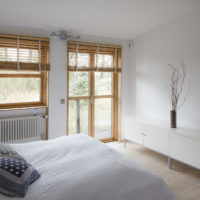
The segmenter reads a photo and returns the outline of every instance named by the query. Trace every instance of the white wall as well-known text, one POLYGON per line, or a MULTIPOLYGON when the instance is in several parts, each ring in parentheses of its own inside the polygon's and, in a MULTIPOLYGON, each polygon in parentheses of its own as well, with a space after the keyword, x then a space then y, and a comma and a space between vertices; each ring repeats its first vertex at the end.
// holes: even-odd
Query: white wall
POLYGON ((169 112, 171 108, 169 99, 165 90, 166 78, 169 73, 169 69, 168 65, 169 63, 177 65, 180 63, 180 59, 183 58, 187 64, 187 79, 185 87, 190 81, 191 87, 190 94, 186 102, 178 111, 178 127, 181 127, 195 129, 200 129, 200 105, 199 107, 200 99, 200 10, 197 8, 187 13, 139 37, 134 39, 134 45, 131 50, 131 100, 132 104, 131 115, 141 118, 145 120, 155 121, 160 123, 169 125, 169 112))
MULTIPOLYGON (((67 45, 67 41, 61 41, 60 39, 53 37, 55 38, 51 38, 50 49, 50 60, 51 70, 49 76, 49 138, 55 138, 61 136, 66 135, 67 109, 67 104, 60 104, 60 99, 66 99, 67 95, 67 51, 66 53, 67 45)), ((129 54, 128 41, 109 38, 90 36, 81 35, 82 42, 83 41, 95 42, 104 43, 121 45, 123 46, 122 57, 123 72, 122 75, 122 121, 129 111, 128 105, 130 100, 130 94, 128 90, 129 80, 129 73, 128 69, 129 65, 129 54)), ((48 37, 50 33, 50 31, 39 30, 35 29, 29 29, 21 27, 12 27, 0 26, 0 33, 17 34, 48 37)), ((0 111, 0 118, 15 116, 26 115, 30 115, 34 114, 34 110, 26 110, 22 111, 0 111)), ((44 109, 37 111, 44 113, 44 109)))
POLYGON ((67 110, 67 104, 62 104, 60 103, 60 99, 65 99, 66 101, 67 93, 67 53, 66 48, 67 50, 67 45, 66 41, 62 41, 58 38, 53 38, 51 39, 50 48, 50 60, 51 70, 49 76, 49 138, 53 138, 65 135, 66 134, 67 110))

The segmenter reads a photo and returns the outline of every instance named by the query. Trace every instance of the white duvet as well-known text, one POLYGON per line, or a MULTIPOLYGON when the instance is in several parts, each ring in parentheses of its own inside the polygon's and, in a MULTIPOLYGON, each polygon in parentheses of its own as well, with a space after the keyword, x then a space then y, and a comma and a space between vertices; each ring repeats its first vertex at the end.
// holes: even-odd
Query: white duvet
MULTIPOLYGON (((72 136, 65 136, 57 139, 46 141, 40 141, 23 144, 16 144, 12 145, 17 151, 40 172, 41 178, 31 185, 30 186, 26 196, 23 200, 175 200, 175 198, 161 178, 130 159, 110 148, 106 145, 93 138, 83 135, 74 135, 72 136)), ((0 194, 0 200, 14 200, 19 199, 4 196, 0 194)))

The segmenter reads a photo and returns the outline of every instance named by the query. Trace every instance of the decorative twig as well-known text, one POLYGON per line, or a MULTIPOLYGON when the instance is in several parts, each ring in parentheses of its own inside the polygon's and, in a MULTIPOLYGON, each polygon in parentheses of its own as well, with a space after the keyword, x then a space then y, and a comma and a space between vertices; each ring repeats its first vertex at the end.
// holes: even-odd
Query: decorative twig
POLYGON ((184 61, 182 58, 180 67, 175 67, 174 65, 170 64, 169 65, 171 69, 171 74, 168 80, 167 81, 166 85, 166 89, 171 101, 172 110, 176 110, 182 106, 185 102, 188 95, 189 89, 191 88, 188 88, 188 90, 184 96, 183 93, 183 86, 185 81, 186 75, 186 73, 184 61))

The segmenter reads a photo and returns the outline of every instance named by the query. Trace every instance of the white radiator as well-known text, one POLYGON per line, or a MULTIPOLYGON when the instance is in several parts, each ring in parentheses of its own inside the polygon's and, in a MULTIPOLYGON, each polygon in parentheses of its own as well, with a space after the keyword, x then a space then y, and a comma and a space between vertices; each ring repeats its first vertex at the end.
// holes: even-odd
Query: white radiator
POLYGON ((5 119, 0 119, 0 142, 10 142, 8 143, 17 142, 24 142, 32 140, 37 140, 44 139, 42 135, 42 117, 38 115, 39 116, 30 116, 13 118, 5 119))

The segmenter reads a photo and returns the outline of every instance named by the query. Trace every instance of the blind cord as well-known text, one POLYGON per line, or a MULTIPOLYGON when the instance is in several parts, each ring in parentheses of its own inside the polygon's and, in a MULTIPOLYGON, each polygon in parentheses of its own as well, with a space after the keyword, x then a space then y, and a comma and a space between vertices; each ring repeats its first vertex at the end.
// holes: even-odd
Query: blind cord
POLYGON ((76 44, 76 48, 75 61, 75 69, 77 73, 78 70, 78 44, 76 44))
POLYGON ((19 38, 17 38, 17 69, 18 73, 20 69, 20 63, 19 58, 20 48, 19 50, 20 47, 19 42, 19 38))
POLYGON ((117 72, 117 48, 115 48, 115 72, 117 72))
POLYGON ((97 46, 96 51, 97 51, 96 54, 96 70, 98 73, 98 66, 99 52, 99 46, 97 46))
POLYGON ((41 71, 41 41, 39 39, 39 47, 38 48, 39 54, 38 58, 39 56, 39 64, 38 65, 40 73, 41 71))
POLYGON ((47 64, 47 51, 46 42, 45 44, 45 70, 46 72, 47 64))

